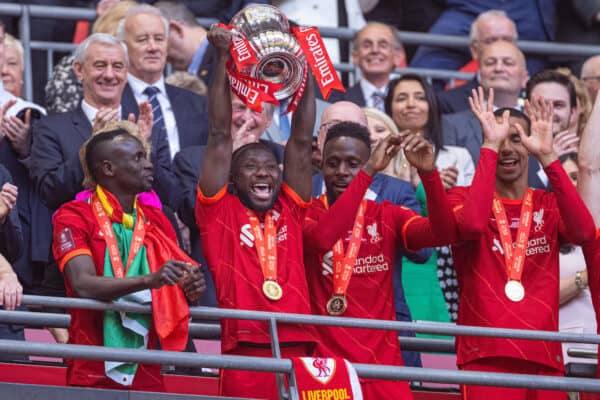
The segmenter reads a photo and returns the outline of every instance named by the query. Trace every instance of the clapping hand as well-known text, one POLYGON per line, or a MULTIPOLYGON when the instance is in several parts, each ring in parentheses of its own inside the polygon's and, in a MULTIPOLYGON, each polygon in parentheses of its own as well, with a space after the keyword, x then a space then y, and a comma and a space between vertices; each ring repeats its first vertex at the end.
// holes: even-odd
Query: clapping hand
POLYGON ((9 117, 5 116, 2 120, 2 131, 17 154, 23 158, 28 156, 30 151, 30 131, 31 109, 25 110, 25 117, 23 122, 18 117, 14 116, 9 117))
POLYGON ((435 155, 433 145, 419 133, 411 133, 411 134, 404 136, 401 147, 408 162, 420 172, 432 172, 435 168, 435 155))
POLYGON ((472 97, 469 97, 470 106, 472 111, 481 124, 484 138, 482 147, 486 147, 496 151, 498 151, 503 140, 509 136, 509 112, 508 110, 503 113, 501 122, 499 122, 493 112, 493 108, 494 92, 492 88, 489 89, 487 103, 485 99, 483 89, 480 85, 477 90, 472 89, 472 97))
POLYGON ((553 134, 552 130, 553 118, 553 104, 549 101, 544 100, 542 97, 536 97, 530 103, 527 99, 525 102, 525 113, 529 118, 531 123, 530 128, 530 135, 528 136, 520 125, 516 124, 515 126, 520 136, 522 142, 529 152, 535 155, 544 168, 558 158, 553 147, 553 134))
POLYGON ((409 131, 406 131, 398 135, 391 134, 379 141, 372 151, 369 159, 363 168, 366 173, 372 176, 377 173, 385 169, 393 158, 394 158, 400 149, 402 141, 402 135, 406 135, 409 131))
POLYGON ((133 123, 136 123, 139 131, 142 137, 149 141, 152 133, 154 116, 152 107, 150 103, 146 101, 140 104, 139 107, 140 113, 137 122, 136 122, 134 113, 129 113, 128 120, 133 123))
POLYGON ((4 223, 11 211, 16 205, 17 198, 18 194, 18 188, 10 183, 5 183, 2 188, 0 192, 0 223, 4 223))
POLYGON ((119 121, 119 108, 100 108, 96 114, 94 120, 92 131, 92 135, 93 135, 105 128, 109 122, 114 122, 119 121))

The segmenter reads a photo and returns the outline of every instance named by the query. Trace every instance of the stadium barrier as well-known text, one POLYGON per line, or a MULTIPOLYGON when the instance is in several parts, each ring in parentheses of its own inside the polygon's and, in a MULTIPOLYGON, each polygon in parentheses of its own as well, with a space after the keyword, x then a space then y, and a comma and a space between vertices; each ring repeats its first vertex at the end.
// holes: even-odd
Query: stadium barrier
MULTIPOLYGON (((75 46, 70 43, 39 41, 31 41, 31 18, 49 18, 75 20, 94 20, 96 16, 95 10, 83 8, 20 4, 12 4, 0 3, 0 15, 5 15, 19 17, 19 25, 20 39, 23 44, 25 60, 30 59, 32 50, 47 50, 47 75, 51 76, 53 65, 52 61, 54 52, 71 52, 75 46)), ((518 45, 524 53, 538 55, 587 57, 600 54, 600 46, 520 40, 518 45)), ((398 35, 402 43, 410 45, 427 45, 467 50, 470 40, 465 36, 454 36, 415 32, 400 31, 398 35)), ((415 73, 425 76, 428 80, 439 79, 448 81, 452 87, 456 79, 465 80, 471 79, 474 75, 451 70, 416 69, 412 68, 400 68, 394 71, 398 74, 407 73, 415 73)), ((346 40, 351 40, 355 33, 355 29, 338 27, 319 27, 322 36, 346 40)), ((25 98, 30 101, 33 97, 32 74, 31 63, 25 63, 24 77, 25 91, 25 98)), ((355 67, 350 63, 339 63, 334 66, 341 72, 355 72, 355 67)), ((217 20, 203 18, 198 20, 203 26, 208 26, 217 20)))
MULTIPOLYGON (((0 353, 37 356, 74 358, 164 364, 186 367, 220 368, 275 372, 279 377, 278 381, 282 399, 299 399, 291 361, 281 358, 277 329, 277 323, 288 323, 341 326, 359 328, 412 331, 433 334, 498 337, 534 340, 565 341, 579 343, 600 343, 600 335, 595 335, 467 326, 459 326, 447 323, 407 322, 363 319, 225 309, 205 307, 190 307, 190 313, 193 318, 204 320, 212 320, 224 318, 264 321, 269 325, 273 358, 171 352, 155 350, 121 349, 95 346, 53 344, 0 340, 0 353), (284 387, 283 374, 288 375, 289 391, 284 387)), ((568 391, 600 392, 600 380, 584 378, 560 377, 463 371, 364 364, 356 363, 355 367, 359 376, 369 378, 460 384, 473 384, 485 386, 500 386, 568 391)), ((108 303, 87 299, 61 298, 25 295, 23 300, 26 306, 39 306, 121 311, 141 313, 151 313, 151 306, 123 301, 108 303)), ((10 322, 9 315, 21 316, 27 313, 3 311, 0 315, 3 322, 10 322)), ((37 322, 42 323, 49 314, 42 314, 37 322)), ((65 323, 65 319, 53 321, 65 323)))

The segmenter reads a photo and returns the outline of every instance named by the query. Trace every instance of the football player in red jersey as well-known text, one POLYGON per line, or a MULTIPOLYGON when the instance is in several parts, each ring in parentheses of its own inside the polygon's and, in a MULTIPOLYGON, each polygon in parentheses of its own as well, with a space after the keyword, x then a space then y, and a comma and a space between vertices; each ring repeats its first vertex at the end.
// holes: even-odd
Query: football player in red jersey
MULTIPOLYGON (((217 66, 210 94, 209 114, 210 122, 209 138, 199 181, 196 210, 196 222, 199 228, 204 255, 215 282, 218 306, 225 308, 310 314, 310 305, 302 254, 302 229, 305 213, 311 197, 311 177, 312 135, 315 117, 315 105, 314 90, 310 79, 292 119, 291 135, 285 149, 284 167, 282 172, 272 151, 268 146, 260 142, 245 145, 232 152, 230 87, 225 71, 229 56, 231 32, 219 27, 213 27, 208 34, 208 40, 217 50, 217 66), (231 182, 231 193, 227 192, 231 182)), ((228 319, 222 321, 221 345, 224 354, 272 357, 270 333, 266 322, 228 319)), ((220 396, 278 399, 275 374, 269 373, 223 370, 220 382, 220 396)), ((283 357, 304 356, 312 354, 316 338, 310 327, 287 324, 278 324, 278 334, 283 357)))
MULTIPOLYGON (((449 243, 455 239, 456 233, 453 213, 435 165, 432 145, 421 136, 405 134, 400 140, 408 161, 418 170, 428 195, 429 220, 407 208, 386 202, 380 204, 363 198, 375 174, 385 168, 395 153, 398 141, 392 135, 379 144, 370 156, 370 141, 368 128, 352 122, 341 122, 329 128, 324 145, 322 169, 326 186, 326 194, 311 204, 307 217, 305 231, 305 261, 313 311, 321 315, 339 315, 350 317, 394 320, 395 316, 393 297, 393 268, 395 256, 399 250, 416 251, 422 248, 449 243), (329 230, 344 233, 333 247, 319 237, 329 230)), ((321 326, 318 329, 322 341, 321 355, 343 357, 352 362, 394 365, 403 365, 396 332, 392 331, 321 326)), ((411 399, 412 395, 407 382, 361 379, 362 390, 366 399, 411 399)))
MULTIPOLYGON (((464 325, 558 331, 558 307, 559 281, 558 254, 561 242, 581 244, 594 236, 594 226, 591 216, 562 167, 552 147, 552 105, 539 97, 526 105, 526 116, 516 109, 502 109, 492 112, 493 93, 490 89, 487 103, 480 87, 471 100, 471 108, 481 124, 484 136, 481 154, 473 184, 469 187, 450 189, 449 197, 455 208, 459 234, 459 241, 453 248, 457 269, 460 292, 458 323, 464 325), (528 158, 532 153, 543 166, 554 192, 530 189, 527 184, 528 158)), ((565 374, 560 343, 556 342, 465 336, 456 339, 458 367, 464 370, 523 373, 559 376, 565 374)), ((462 388, 464 399, 566 399, 565 393, 542 390, 503 388, 467 385, 462 388)))

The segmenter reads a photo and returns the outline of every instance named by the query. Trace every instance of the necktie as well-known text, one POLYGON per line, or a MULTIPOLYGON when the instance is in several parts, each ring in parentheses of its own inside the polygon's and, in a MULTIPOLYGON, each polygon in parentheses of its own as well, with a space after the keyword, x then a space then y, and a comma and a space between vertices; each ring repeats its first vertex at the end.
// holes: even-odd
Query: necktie
POLYGON ((153 86, 149 86, 142 92, 148 97, 148 101, 152 107, 153 117, 153 125, 159 128, 159 129, 166 130, 166 126, 164 120, 163 115, 160 104, 158 101, 157 96, 160 91, 157 87, 153 86))
POLYGON ((383 112, 384 112, 384 102, 385 96, 382 92, 376 91, 374 92, 373 92, 371 97, 372 99, 372 104, 374 108, 378 109, 383 112))
POLYGON ((279 128, 282 140, 284 141, 288 140, 290 135, 291 129, 290 123, 287 114, 280 114, 284 112, 285 112, 287 104, 282 104, 280 107, 279 124, 279 128))

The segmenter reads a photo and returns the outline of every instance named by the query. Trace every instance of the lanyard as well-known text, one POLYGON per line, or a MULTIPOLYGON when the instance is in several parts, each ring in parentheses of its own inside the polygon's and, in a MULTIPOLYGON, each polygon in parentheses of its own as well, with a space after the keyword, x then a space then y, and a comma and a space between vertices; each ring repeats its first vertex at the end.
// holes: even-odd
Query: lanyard
POLYGON ((505 261, 509 280, 520 281, 522 276, 525 259, 525 254, 531 226, 533 202, 532 203, 533 194, 533 190, 528 188, 523 201, 521 209, 519 226, 515 245, 513 253, 513 242, 511 237, 509 224, 504 207, 500 198, 495 193, 494 196, 492 210, 497 222, 499 232, 502 246, 504 250, 505 261))
POLYGON ((265 281, 277 281, 277 260, 276 237, 276 230, 271 211, 268 211, 265 217, 265 224, 264 231, 261 229, 259 221, 254 212, 249 210, 247 211, 252 231, 255 239, 255 243, 258 255, 259 261, 265 281))
POLYGON ((136 207, 138 215, 137 216, 132 239, 130 246, 128 258, 126 266, 126 270, 124 270, 123 263, 118 248, 117 242, 112 228, 112 224, 96 194, 92 194, 91 203, 94 214, 102 232, 106 243, 114 274, 116 278, 123 278, 126 274, 133 260, 143 245, 144 238, 145 234, 144 219, 141 209, 136 207))

